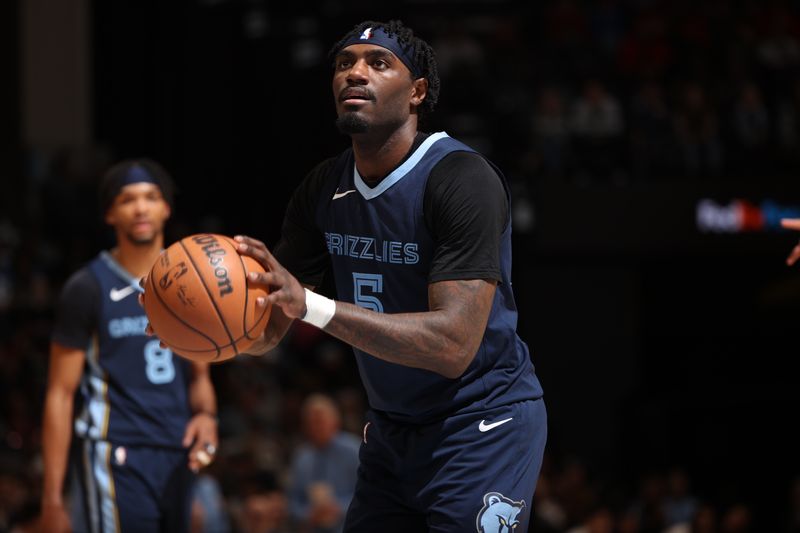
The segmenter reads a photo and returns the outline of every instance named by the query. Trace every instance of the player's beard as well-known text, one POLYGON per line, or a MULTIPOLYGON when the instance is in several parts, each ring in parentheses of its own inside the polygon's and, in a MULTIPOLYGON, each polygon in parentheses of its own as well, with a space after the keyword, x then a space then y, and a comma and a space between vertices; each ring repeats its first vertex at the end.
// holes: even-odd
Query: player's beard
POLYGON ((155 229, 149 232, 137 234, 133 231, 129 231, 125 234, 127 241, 136 246, 147 246, 153 244, 156 240, 160 232, 155 229))
POLYGON ((369 123, 356 112, 345 112, 338 117, 336 121, 336 125, 340 132, 347 135, 360 134, 367 133, 369 130, 369 123))
POLYGON ((129 242, 136 246, 148 246, 154 243, 156 239, 156 234, 145 236, 139 236, 129 235, 128 238, 129 242))

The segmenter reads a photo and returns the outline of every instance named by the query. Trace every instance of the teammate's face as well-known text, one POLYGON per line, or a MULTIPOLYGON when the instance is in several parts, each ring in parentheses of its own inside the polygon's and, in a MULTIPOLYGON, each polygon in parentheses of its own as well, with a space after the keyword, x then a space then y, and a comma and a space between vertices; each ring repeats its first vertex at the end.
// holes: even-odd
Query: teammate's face
POLYGON ((135 244, 149 244, 162 235, 165 223, 170 215, 170 208, 157 185, 145 182, 128 184, 122 188, 106 214, 106 222, 115 228, 119 238, 124 238, 135 244))
POLYGON ((355 134, 368 132, 376 127, 396 128, 405 123, 425 97, 428 82, 423 78, 414 80, 405 64, 386 48, 368 44, 357 44, 346 47, 338 53, 335 59, 335 68, 332 85, 338 119, 337 124, 346 133, 355 134))

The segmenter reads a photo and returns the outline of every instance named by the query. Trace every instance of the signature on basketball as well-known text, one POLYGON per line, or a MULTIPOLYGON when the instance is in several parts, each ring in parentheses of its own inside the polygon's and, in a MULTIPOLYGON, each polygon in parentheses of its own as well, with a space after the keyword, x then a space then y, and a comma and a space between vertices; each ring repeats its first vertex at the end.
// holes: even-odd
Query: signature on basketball
POLYGON ((181 261, 172 267, 159 279, 159 284, 162 290, 165 290, 172 285, 173 281, 177 280, 188 272, 188 269, 185 262, 181 261))
POLYGON ((178 286, 177 295, 179 299, 184 306, 188 306, 195 307, 195 298, 187 294, 187 286, 182 284, 178 286))

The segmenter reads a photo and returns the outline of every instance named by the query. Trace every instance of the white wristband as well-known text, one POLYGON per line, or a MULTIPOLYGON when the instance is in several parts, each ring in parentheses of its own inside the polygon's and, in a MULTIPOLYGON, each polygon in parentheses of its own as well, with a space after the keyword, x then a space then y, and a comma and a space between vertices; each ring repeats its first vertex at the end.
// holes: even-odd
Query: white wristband
POLYGON ((305 289, 306 315, 300 319, 321 329, 327 325, 334 315, 336 308, 335 301, 318 294, 308 289, 305 289))

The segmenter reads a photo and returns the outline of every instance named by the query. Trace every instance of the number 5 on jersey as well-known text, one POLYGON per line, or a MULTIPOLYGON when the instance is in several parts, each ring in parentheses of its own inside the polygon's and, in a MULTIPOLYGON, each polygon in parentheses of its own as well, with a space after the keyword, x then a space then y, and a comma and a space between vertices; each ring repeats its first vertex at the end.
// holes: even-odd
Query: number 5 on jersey
POLYGON ((354 299, 354 303, 363 308, 383 313, 384 309, 383 304, 375 294, 379 294, 383 292, 383 276, 379 274, 358 273, 354 272, 353 275, 354 299))

